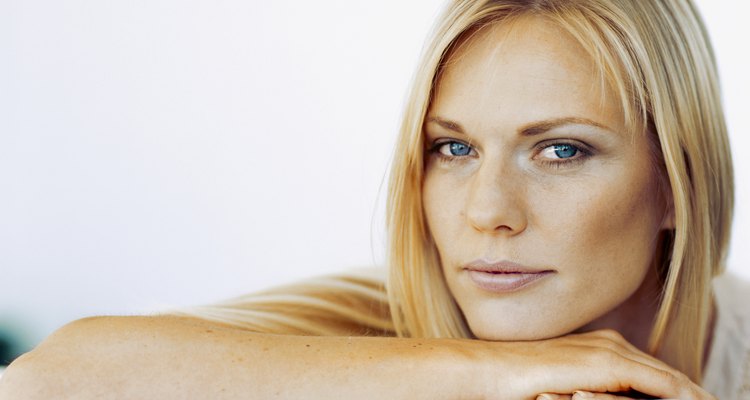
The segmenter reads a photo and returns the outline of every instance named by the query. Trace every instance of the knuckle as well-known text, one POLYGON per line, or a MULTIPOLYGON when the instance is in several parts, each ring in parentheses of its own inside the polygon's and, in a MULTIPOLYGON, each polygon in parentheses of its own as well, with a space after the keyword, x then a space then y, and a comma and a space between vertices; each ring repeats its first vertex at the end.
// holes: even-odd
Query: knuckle
POLYGON ((619 331, 612 329, 604 329, 599 331, 598 332, 599 336, 606 339, 610 340, 614 342, 621 342, 625 340, 621 333, 619 331))
POLYGON ((688 396, 688 392, 685 390, 692 390, 689 379, 681 373, 676 371, 675 372, 661 371, 663 378, 672 389, 677 393, 681 393, 680 398, 692 398, 692 396, 688 396))
POLYGON ((675 379, 676 383, 680 389, 679 393, 681 399, 693 399, 716 400, 716 398, 701 388, 691 380, 688 376, 678 371, 675 375, 675 379))
POLYGON ((610 339, 606 339, 602 338, 602 339, 597 340, 594 344, 598 347, 606 349, 613 351, 618 351, 621 347, 621 345, 610 339))
POLYGON ((588 344, 593 346, 618 352, 622 352, 625 340, 620 333, 614 330, 607 330, 596 331, 592 337, 588 340, 588 344))

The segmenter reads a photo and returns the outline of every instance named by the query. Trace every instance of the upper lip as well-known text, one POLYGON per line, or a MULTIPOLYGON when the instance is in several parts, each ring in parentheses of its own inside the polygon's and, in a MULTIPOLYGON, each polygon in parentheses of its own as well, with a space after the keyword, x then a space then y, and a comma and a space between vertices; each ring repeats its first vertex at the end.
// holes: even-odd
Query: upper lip
POLYGON ((479 259, 470 262, 464 265, 462 269, 474 271, 497 273, 505 273, 510 274, 514 273, 519 274, 529 274, 547 272, 551 272, 551 269, 529 267, 521 264, 505 260, 499 261, 490 261, 479 259))

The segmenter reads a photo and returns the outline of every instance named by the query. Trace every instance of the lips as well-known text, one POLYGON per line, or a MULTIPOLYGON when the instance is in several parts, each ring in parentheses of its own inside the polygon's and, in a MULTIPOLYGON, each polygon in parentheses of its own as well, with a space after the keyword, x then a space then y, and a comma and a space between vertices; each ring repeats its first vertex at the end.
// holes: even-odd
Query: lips
POLYGON ((500 293, 513 292, 532 285, 555 273, 553 269, 543 269, 530 267, 520 264, 508 261, 492 262, 488 262, 484 260, 476 260, 465 265, 463 269, 468 272, 469 277, 472 282, 481 289, 491 292, 500 293))

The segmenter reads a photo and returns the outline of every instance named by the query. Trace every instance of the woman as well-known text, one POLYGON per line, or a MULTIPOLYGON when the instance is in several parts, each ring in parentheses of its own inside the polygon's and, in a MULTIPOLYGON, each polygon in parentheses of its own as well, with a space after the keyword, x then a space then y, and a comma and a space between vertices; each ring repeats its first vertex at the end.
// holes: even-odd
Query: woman
POLYGON ((453 1, 438 22, 418 70, 404 118, 391 176, 389 201, 390 274, 385 285, 380 277, 363 274, 308 282, 172 316, 86 319, 63 328, 9 369, 0 386, 0 395, 43 399, 62 394, 89 397, 211 397, 490 398, 617 398, 648 397, 691 399, 750 399, 750 341, 750 314, 739 306, 748 286, 727 276, 711 283, 724 267, 732 210, 732 170, 712 53, 699 17, 689 0, 655 2, 599 0, 453 1))

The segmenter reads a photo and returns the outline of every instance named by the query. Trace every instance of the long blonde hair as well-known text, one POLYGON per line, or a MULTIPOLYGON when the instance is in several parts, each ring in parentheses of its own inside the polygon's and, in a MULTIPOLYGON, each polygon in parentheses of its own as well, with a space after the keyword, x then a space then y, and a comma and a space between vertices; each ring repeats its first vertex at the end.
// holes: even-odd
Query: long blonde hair
POLYGON ((722 271, 727 252, 733 204, 733 174, 713 52, 704 27, 694 5, 688 0, 638 1, 626 0, 460 0, 451 2, 438 21, 426 45, 407 102, 390 179, 388 198, 389 265, 390 271, 387 287, 395 332, 401 336, 458 338, 472 335, 443 278, 435 246, 425 223, 421 194, 423 174, 423 122, 430 104, 433 88, 450 53, 468 33, 492 23, 501 23, 525 15, 541 16, 565 29, 585 48, 599 68, 601 75, 619 96, 629 125, 655 135, 661 148, 661 167, 668 176, 676 228, 665 245, 663 294, 648 349, 697 381, 701 379, 702 361, 711 312, 711 278, 722 271))
POLYGON ((704 345, 709 326, 712 277, 721 272, 727 251, 733 204, 733 174, 714 61, 706 32, 693 4, 688 0, 637 1, 629 0, 452 0, 437 23, 426 45, 407 100, 391 172, 387 209, 389 241, 389 274, 385 285, 383 277, 362 272, 354 275, 322 278, 216 304, 173 312, 217 321, 260 332, 320 335, 395 335, 403 337, 464 338, 473 337, 443 278, 437 251, 425 222, 422 205, 423 151, 423 124, 436 81, 451 51, 468 35, 483 26, 533 14, 558 24, 580 42, 601 70, 601 76, 618 94, 632 131, 644 131, 655 136, 661 148, 657 162, 662 173, 668 177, 676 228, 664 243, 664 257, 656 260, 664 273, 663 294, 650 341, 650 350, 698 382, 701 376, 704 345))

